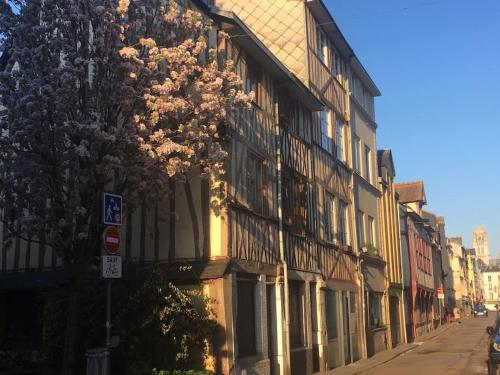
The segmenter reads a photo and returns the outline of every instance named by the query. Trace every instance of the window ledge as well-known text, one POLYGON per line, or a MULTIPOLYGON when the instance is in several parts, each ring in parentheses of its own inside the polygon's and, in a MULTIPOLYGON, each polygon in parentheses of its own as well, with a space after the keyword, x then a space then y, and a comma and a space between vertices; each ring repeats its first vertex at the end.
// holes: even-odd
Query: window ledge
POLYGON ((303 347, 299 347, 293 348, 289 351, 294 352, 304 351, 310 348, 307 348, 309 347, 304 346, 303 347))
POLYGON ((374 333, 380 332, 387 331, 387 326, 384 326, 380 327, 370 327, 368 328, 369 332, 374 333))

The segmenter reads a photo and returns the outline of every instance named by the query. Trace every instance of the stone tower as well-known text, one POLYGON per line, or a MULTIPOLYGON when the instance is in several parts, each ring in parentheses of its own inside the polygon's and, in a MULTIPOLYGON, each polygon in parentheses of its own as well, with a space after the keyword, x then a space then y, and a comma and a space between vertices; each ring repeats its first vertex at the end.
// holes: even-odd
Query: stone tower
POLYGON ((487 232, 481 227, 474 229, 473 236, 473 246, 476 250, 477 257, 483 261, 488 266, 490 262, 490 255, 487 232))

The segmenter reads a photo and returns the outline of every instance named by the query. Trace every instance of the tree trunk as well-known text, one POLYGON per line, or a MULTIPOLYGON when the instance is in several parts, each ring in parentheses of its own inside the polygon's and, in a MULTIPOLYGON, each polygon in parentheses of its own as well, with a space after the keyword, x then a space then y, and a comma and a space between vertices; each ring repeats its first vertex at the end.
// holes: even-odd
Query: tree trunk
POLYGON ((76 354, 78 343, 79 325, 81 301, 81 281, 78 275, 75 279, 71 280, 68 290, 69 293, 68 298, 68 306, 65 332, 64 349, 62 362, 61 375, 73 375, 75 371, 76 354))
POLYGON ((197 214, 193 196, 191 189, 190 182, 186 181, 183 185, 185 190, 186 198, 190 215, 192 227, 193 228, 194 246, 195 256, 197 259, 200 258, 199 235, 199 230, 197 214))

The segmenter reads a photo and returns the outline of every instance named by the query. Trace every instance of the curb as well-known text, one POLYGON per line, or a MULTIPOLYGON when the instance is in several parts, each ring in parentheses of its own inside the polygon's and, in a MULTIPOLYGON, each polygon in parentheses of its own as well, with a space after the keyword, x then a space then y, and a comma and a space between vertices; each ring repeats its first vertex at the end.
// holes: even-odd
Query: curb
POLYGON ((397 358, 406 353, 407 353, 420 346, 420 345, 415 343, 411 343, 406 345, 410 346, 393 356, 383 361, 377 363, 370 367, 365 368, 356 372, 354 372, 350 375, 358 375, 371 370, 382 365, 387 363, 397 358))
MULTIPOLYGON (((451 323, 441 327, 438 332, 431 332, 427 334, 430 336, 421 336, 416 339, 419 341, 415 341, 411 343, 403 344, 408 346, 393 355, 385 359, 376 362, 363 368, 355 369, 351 367, 349 370, 349 366, 356 365, 356 363, 343 367, 325 372, 315 373, 318 375, 336 375, 335 370, 341 370, 337 372, 340 375, 359 375, 385 364, 411 351, 420 346, 426 342, 432 340, 437 337, 446 332, 454 327, 457 327, 457 324, 451 323)), ((397 346, 396 348, 391 350, 397 350, 397 346)))

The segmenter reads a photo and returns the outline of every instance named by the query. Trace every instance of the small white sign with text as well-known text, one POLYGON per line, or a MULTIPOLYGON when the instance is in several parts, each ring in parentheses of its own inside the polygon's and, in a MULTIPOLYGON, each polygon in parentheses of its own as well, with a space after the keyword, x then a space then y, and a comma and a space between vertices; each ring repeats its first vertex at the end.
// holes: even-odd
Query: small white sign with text
POLYGON ((109 255, 104 255, 101 257, 102 269, 102 278, 122 278, 122 260, 121 256, 109 255))

